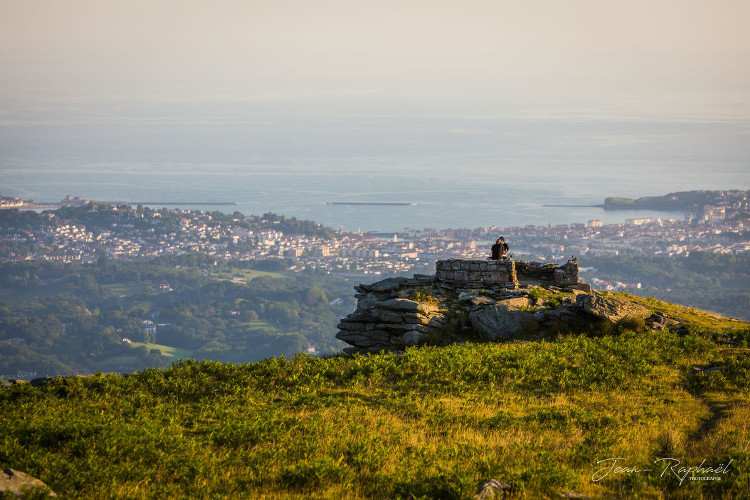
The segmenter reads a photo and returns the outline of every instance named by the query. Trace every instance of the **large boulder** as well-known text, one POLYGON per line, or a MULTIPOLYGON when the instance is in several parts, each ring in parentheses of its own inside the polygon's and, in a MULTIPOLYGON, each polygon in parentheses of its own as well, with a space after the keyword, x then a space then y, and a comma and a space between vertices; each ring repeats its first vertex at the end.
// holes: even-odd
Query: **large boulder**
POLYGON ((645 319, 651 316, 651 311, 645 307, 630 301, 614 297, 607 297, 600 294, 586 294, 576 296, 576 303, 580 310, 596 317, 614 322, 630 317, 641 319, 645 319))
POLYGON ((531 313, 503 305, 496 305, 484 307, 469 314, 469 319, 474 329, 484 333, 492 340, 507 340, 513 335, 521 331, 527 323, 531 321, 534 317, 531 313))
POLYGON ((9 493, 17 498, 24 498, 24 490, 33 492, 32 496, 35 498, 42 496, 57 496, 45 483, 25 473, 9 468, 5 468, 0 473, 0 493, 9 493), (44 490, 45 494, 41 494, 44 490), (37 495, 39 493, 42 495, 37 495))
POLYGON ((511 487, 508 484, 501 480, 492 479, 479 485, 477 494, 474 495, 474 500, 487 500, 491 499, 498 500, 505 498, 505 490, 511 487))

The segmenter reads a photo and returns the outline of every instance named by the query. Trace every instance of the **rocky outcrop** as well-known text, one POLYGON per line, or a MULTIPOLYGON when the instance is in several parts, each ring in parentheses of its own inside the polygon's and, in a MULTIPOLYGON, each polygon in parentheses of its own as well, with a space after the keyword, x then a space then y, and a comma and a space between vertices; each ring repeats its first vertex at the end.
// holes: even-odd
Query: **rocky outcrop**
POLYGON ((422 287, 434 284, 434 277, 415 275, 415 278, 391 278, 369 285, 356 286, 358 303, 357 309, 338 324, 339 332, 335 337, 352 345, 350 351, 369 352, 378 352, 384 350, 402 349, 408 346, 424 343, 431 335, 437 333, 445 322, 445 311, 432 301, 418 300, 409 297, 411 291, 418 287, 422 287))
POLYGON ((629 317, 641 319, 646 319, 652 315, 651 311, 645 307, 629 301, 613 297, 608 297, 598 294, 586 294, 576 296, 576 303, 579 309, 593 316, 613 322, 616 322, 629 317))
POLYGON ((520 334, 586 316, 616 322, 629 317, 646 319, 656 328, 670 325, 668 318, 654 317, 647 308, 627 300, 590 292, 588 285, 578 282, 578 264, 575 259, 562 266, 514 261, 463 261, 453 260, 438 261, 436 276, 416 275, 412 278, 390 278, 372 284, 356 286, 358 303, 355 311, 340 321, 336 337, 351 345, 347 352, 379 352, 383 350, 398 350, 427 342, 432 338, 482 338, 501 341, 511 340, 520 334), (522 283, 524 276, 543 282, 543 286, 522 283), (520 283, 516 281, 515 265, 523 270, 520 283), (440 332, 448 324, 449 329, 440 332))
POLYGON ((446 325, 449 316, 455 317, 463 316, 474 332, 490 340, 508 340, 523 330, 532 321, 542 322, 561 317, 552 310, 530 312, 534 302, 529 296, 529 290, 510 290, 504 289, 485 291, 468 290, 460 292, 449 288, 431 276, 417 275, 413 278, 391 278, 368 285, 356 286, 358 303, 355 311, 339 322, 337 338, 351 345, 346 352, 379 352, 383 350, 401 350, 406 347, 425 343, 446 325))

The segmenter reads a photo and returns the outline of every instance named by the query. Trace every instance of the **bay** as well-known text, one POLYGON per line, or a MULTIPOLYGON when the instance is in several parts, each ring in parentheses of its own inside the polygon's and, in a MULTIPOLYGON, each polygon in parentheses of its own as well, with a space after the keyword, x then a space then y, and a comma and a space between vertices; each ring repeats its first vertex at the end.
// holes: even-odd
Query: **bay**
POLYGON ((750 142, 746 123, 665 123, 593 122, 430 117, 389 119, 310 118, 289 117, 231 123, 151 123, 7 124, 0 126, 0 194, 38 201, 58 201, 68 194, 101 201, 147 202, 155 207, 174 202, 168 207, 260 215, 267 212, 316 221, 336 229, 389 232, 412 228, 507 227, 511 226, 583 223, 595 218, 612 224, 636 217, 683 218, 684 212, 608 211, 595 207, 549 207, 544 205, 597 205, 608 196, 640 197, 696 189, 747 189, 750 184, 750 142), (332 205, 328 202, 397 202, 413 204, 408 206, 358 205, 332 205))

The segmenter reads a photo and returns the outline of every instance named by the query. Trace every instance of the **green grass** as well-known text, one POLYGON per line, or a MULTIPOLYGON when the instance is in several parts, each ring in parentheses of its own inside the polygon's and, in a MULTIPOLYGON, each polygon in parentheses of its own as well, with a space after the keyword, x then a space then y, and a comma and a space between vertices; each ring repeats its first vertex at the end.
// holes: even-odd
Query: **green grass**
POLYGON ((720 331, 731 328, 741 328, 748 324, 743 321, 731 318, 727 318, 718 314, 688 307, 661 301, 654 298, 648 298, 622 293, 606 292, 602 292, 604 295, 617 297, 638 303, 645 306, 655 313, 662 313, 686 325, 714 331, 720 331))
POLYGON ((212 272, 209 268, 209 272, 208 276, 214 278, 224 280, 231 280, 235 277, 244 278, 245 281, 250 281, 255 278, 260 277, 281 278, 285 277, 285 273, 261 271, 250 269, 235 269, 230 272, 216 273, 212 272))
POLYGON ((102 288, 109 291, 117 296, 129 296, 144 293, 145 286, 141 284, 117 283, 115 284, 102 285, 102 288))
POLYGON ((128 345, 133 349, 132 354, 122 354, 99 360, 96 365, 96 369, 102 372, 119 372, 124 370, 128 371, 132 370, 131 366, 143 366, 143 360, 135 350, 139 347, 146 347, 149 351, 153 349, 157 349, 172 362, 182 359, 191 359, 193 356, 193 350, 179 348, 166 345, 147 343, 134 342, 128 345))
POLYGON ((176 361, 182 359, 187 359, 192 358, 193 354, 192 350, 174 347, 155 343, 149 343, 133 342, 129 345, 134 349, 143 346, 150 350, 157 349, 166 357, 170 359, 170 361, 176 361))
POLYGON ((479 482, 495 477, 510 484, 510 498, 560 498, 561 492, 574 492, 597 498, 741 498, 750 494, 750 359, 744 349, 728 349, 711 341, 709 335, 625 331, 616 336, 562 336, 551 341, 410 348, 403 354, 321 358, 303 356, 241 365, 182 361, 165 370, 148 370, 125 377, 112 375, 58 379, 40 388, 17 384, 0 390, 0 467, 11 467, 35 475, 65 497, 328 498, 471 498, 479 482), (674 478, 653 473, 613 474, 599 482, 591 481, 599 460, 626 456, 628 466, 648 469, 656 457, 671 456, 693 465, 733 462, 723 481, 686 481, 681 487, 674 478), (695 371, 694 366, 722 366, 722 371, 695 371))

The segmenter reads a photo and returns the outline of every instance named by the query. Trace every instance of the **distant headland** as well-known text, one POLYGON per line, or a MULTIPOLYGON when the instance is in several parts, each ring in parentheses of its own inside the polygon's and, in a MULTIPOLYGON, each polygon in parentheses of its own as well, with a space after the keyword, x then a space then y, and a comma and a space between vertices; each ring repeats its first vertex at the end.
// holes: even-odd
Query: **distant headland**
POLYGON ((717 191, 700 190, 698 191, 676 192, 661 196, 642 197, 635 199, 620 197, 607 197, 601 206, 606 210, 637 210, 644 209, 666 211, 674 211, 681 210, 695 212, 703 211, 703 207, 725 205, 729 199, 746 200, 750 194, 750 190, 739 190, 717 191))
POLYGON ((668 211, 684 211, 696 213, 703 211, 704 207, 711 206, 724 206, 728 200, 735 199, 739 201, 747 200, 750 196, 750 190, 739 190, 717 191, 700 190, 698 191, 676 192, 660 196, 648 196, 635 199, 624 197, 606 197, 603 204, 544 204, 543 207, 599 207, 605 210, 645 210, 668 211))

